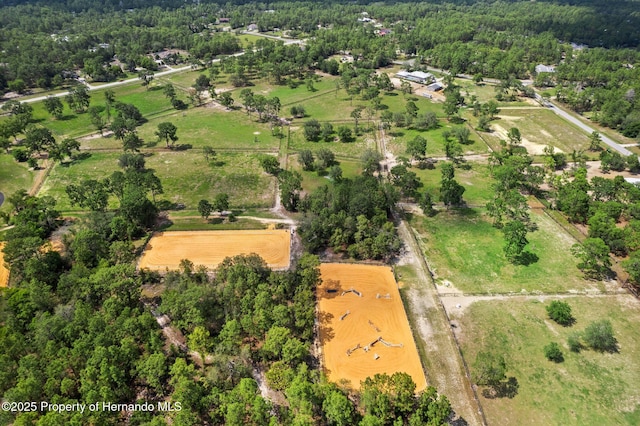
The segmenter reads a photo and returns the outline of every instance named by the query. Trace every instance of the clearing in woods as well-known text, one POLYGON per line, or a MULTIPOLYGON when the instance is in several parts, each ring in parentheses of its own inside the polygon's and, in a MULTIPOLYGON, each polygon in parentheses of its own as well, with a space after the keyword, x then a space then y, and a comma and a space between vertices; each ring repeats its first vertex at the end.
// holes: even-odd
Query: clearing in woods
POLYGON ((319 332, 322 349, 323 368, 330 380, 337 383, 345 380, 351 382, 351 386, 358 389, 361 381, 378 373, 386 373, 390 375, 396 372, 405 372, 412 377, 417 386, 416 390, 426 389, 426 379, 393 274, 389 267, 380 266, 345 264, 320 264, 322 284, 317 287, 319 332))
POLYGON ((0 287, 5 287, 8 285, 9 275, 9 270, 5 267, 4 262, 3 249, 4 245, 5 244, 0 242, 0 287))
POLYGON ((139 262, 139 268, 162 271, 167 269, 172 270, 178 270, 181 259, 188 259, 196 265, 202 265, 212 269, 216 268, 225 258, 243 254, 255 253, 262 257, 270 268, 285 269, 289 267, 290 261, 290 230, 241 230, 239 231, 182 231, 157 233, 150 240, 139 262))

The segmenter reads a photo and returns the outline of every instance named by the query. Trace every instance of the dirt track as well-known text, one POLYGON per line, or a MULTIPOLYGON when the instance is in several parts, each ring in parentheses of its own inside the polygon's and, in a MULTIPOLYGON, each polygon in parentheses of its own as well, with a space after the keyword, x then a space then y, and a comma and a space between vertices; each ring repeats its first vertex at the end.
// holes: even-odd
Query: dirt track
POLYGON ((9 270, 5 267, 4 263, 4 259, 2 250, 4 246, 4 243, 0 243, 0 287, 6 287, 8 283, 9 277, 9 270))
POLYGON ((182 231, 158 233, 150 240, 138 264, 141 269, 160 270, 177 270, 182 259, 188 259, 196 265, 203 265, 213 270, 227 257, 243 254, 255 253, 261 256, 271 268, 289 268, 290 258, 290 230, 251 230, 249 231, 182 231))
POLYGON ((392 374, 396 372, 405 372, 411 375, 419 390, 426 388, 426 380, 395 280, 390 267, 348 264, 322 264, 320 268, 323 282, 317 289, 318 303, 319 331, 323 357, 323 366, 330 380, 336 382, 347 379, 353 388, 358 389, 361 381, 378 373, 392 374), (352 288, 361 294, 348 292, 352 288), (348 356, 348 350, 354 350, 348 356))

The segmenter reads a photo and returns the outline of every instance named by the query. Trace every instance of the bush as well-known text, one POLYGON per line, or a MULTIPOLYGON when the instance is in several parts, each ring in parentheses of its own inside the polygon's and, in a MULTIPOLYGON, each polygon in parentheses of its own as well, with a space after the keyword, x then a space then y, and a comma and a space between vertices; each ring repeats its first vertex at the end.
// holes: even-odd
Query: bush
POLYGON ((564 361, 563 354, 558 344, 553 342, 548 345, 544 347, 544 351, 545 357, 549 360, 554 362, 559 363, 564 361))
POLYGON ((613 335, 612 324, 607 320, 601 320, 599 321, 594 321, 585 328, 583 337, 586 344, 595 350, 603 352, 617 352, 617 341, 613 335))
POLYGON ((549 317, 557 323, 564 326, 569 326, 575 322, 571 312, 571 308, 566 302, 558 301, 553 301, 546 308, 549 317))
POLYGON ((583 346, 581 341, 581 337, 579 333, 571 333, 568 337, 567 341, 569 348, 572 352, 578 353, 582 350, 583 346))
POLYGON ((25 149, 21 148, 17 148, 13 149, 12 154, 15 160, 19 162, 24 162, 28 161, 29 157, 28 153, 25 149))

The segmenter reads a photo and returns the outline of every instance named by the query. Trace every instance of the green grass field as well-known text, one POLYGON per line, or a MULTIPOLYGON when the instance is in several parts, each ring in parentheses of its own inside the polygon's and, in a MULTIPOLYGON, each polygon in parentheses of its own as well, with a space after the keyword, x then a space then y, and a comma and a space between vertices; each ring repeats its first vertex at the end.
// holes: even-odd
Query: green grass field
POLYGON ((576 322, 572 327, 562 327, 546 317, 545 307, 551 300, 546 298, 544 304, 537 300, 512 299, 475 302, 460 314, 453 312, 456 317, 460 315, 459 324, 462 350, 467 363, 472 367, 477 353, 488 349, 504 355, 508 367, 507 377, 515 376, 519 385, 516 397, 489 399, 479 396, 489 424, 504 425, 635 425, 640 424, 640 365, 637 361, 640 350, 640 329, 636 326, 640 320, 640 303, 630 295, 607 297, 578 297, 562 299, 571 305, 576 322), (619 346, 619 353, 603 353, 587 350, 577 353, 570 352, 567 346, 567 336, 574 331, 582 331, 591 321, 609 319, 619 346), (552 341, 561 345, 565 361, 556 365, 544 357, 543 347, 552 341))
MULTIPOLYGON (((5 199, 19 189, 29 190, 33 182, 36 172, 30 171, 25 163, 18 163, 12 156, 2 152, 0 155, 0 191, 5 195, 5 199)), ((6 201, 1 208, 4 211, 8 211, 10 207, 6 201)))
MULTIPOLYGON (((491 176, 489 166, 485 164, 477 163, 469 163, 471 168, 467 169, 463 168, 455 168, 455 179, 466 189, 463 195, 463 199, 468 205, 475 206, 484 206, 489 201, 493 199, 493 191, 490 186, 495 182, 491 176)), ((442 176, 441 171, 441 165, 445 162, 439 162, 434 169, 427 169, 421 170, 415 167, 411 169, 420 179, 424 185, 423 190, 429 190, 432 195, 434 201, 438 201, 440 184, 442 176)))
POLYGON ((580 291, 591 288, 604 289, 602 283, 585 281, 576 266, 578 261, 570 254, 570 248, 576 241, 545 214, 531 212, 531 218, 538 226, 538 230, 527 235, 529 243, 526 249, 538 256, 538 260, 528 266, 513 265, 506 260, 503 253, 504 239, 501 231, 492 226, 491 219, 485 216, 483 209, 463 209, 461 210, 441 211, 433 217, 412 216, 411 224, 420 237, 425 255, 439 280, 448 280, 461 291, 472 293, 513 292, 566 292, 576 290, 580 291))
MULTIPOLYGON (((166 200, 176 203, 185 203, 186 209, 195 211, 200 199, 212 199, 218 193, 229 193, 230 208, 272 207, 274 201, 275 191, 275 180, 264 173, 255 154, 245 153, 219 153, 217 159, 222 165, 207 164, 199 149, 187 151, 169 151, 157 152, 146 158, 147 168, 154 169, 163 184, 164 194, 158 195, 157 200, 166 200)), ((119 168, 117 162, 120 152, 94 153, 88 158, 66 167, 57 165, 51 173, 41 192, 42 195, 50 195, 58 200, 58 208, 62 211, 79 211, 80 207, 71 207, 65 192, 66 185, 76 183, 84 179, 103 179, 119 168)), ((115 199, 110 206, 114 207, 115 199)))
MULTIPOLYGON (((333 183, 327 176, 320 175, 315 171, 304 171, 297 161, 297 156, 292 154, 289 158, 289 169, 292 170, 298 171, 303 177, 302 185, 305 192, 311 192, 319 187, 333 183)), ((343 172, 343 178, 353 178, 357 176, 361 173, 361 167, 358 161, 343 160, 338 162, 343 172)))
POLYGON ((586 133, 571 125, 548 109, 538 108, 518 108, 516 109, 504 109, 500 112, 498 120, 492 121, 491 126, 494 131, 485 135, 489 139, 493 139, 495 143, 505 138, 503 133, 507 131, 512 127, 517 127, 520 131, 523 141, 527 141, 542 148, 551 145, 569 155, 573 150, 588 149, 589 139, 586 133))

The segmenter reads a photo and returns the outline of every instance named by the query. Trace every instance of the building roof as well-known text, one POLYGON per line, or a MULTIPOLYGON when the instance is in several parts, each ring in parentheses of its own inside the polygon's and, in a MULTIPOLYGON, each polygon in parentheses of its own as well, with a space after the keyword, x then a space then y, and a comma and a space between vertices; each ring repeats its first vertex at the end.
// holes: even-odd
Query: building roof
POLYGON ((535 67, 536 74, 537 73, 554 73, 555 71, 555 67, 553 66, 549 66, 541 64, 540 64, 535 67))
POLYGON ((417 71, 409 72, 405 70, 401 70, 403 71, 399 71, 396 75, 401 78, 404 78, 418 80, 429 80, 434 78, 434 76, 430 73, 426 73, 421 71, 417 71))

